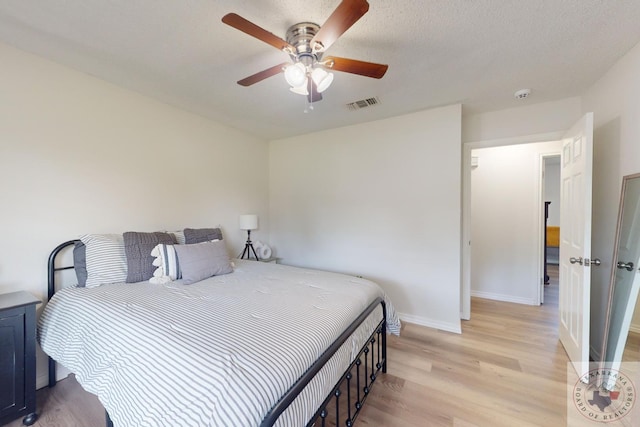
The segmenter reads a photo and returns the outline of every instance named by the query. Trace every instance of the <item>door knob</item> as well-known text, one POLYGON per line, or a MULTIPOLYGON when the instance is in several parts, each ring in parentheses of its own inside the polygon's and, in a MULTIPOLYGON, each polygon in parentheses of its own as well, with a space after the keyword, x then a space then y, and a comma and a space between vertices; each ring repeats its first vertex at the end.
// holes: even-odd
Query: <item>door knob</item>
POLYGON ((591 260, 587 258, 584 260, 585 267, 589 267, 590 265, 599 266, 601 265, 601 260, 597 258, 591 260))
POLYGON ((624 263, 626 262, 617 262, 617 268, 621 269, 625 269, 628 271, 633 271, 634 267, 634 263, 632 262, 624 263))
POLYGON ((583 265, 583 258, 581 257, 577 258, 573 257, 570 258, 570 263, 573 264, 578 264, 583 265))

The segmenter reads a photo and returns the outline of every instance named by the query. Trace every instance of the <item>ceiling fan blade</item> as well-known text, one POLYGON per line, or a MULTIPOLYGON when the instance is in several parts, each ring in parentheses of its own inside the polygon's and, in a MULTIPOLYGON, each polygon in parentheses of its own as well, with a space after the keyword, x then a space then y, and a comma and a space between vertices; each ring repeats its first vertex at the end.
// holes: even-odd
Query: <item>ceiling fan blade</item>
POLYGON ((295 52, 295 49, 291 45, 284 40, 234 13, 229 13, 222 18, 222 22, 262 41, 280 50, 290 49, 295 52))
POLYGON ((317 43, 322 44, 322 51, 327 49, 347 30, 367 12, 369 8, 369 3, 365 0, 343 0, 330 16, 313 38, 311 42, 312 47, 317 43))
POLYGON ((322 94, 317 91, 317 88, 315 83, 310 77, 308 80, 308 93, 307 98, 309 102, 310 103, 311 103, 319 101, 323 99, 322 94))
POLYGON ((382 78, 385 74, 388 68, 388 65, 362 61, 351 59, 331 56, 333 57, 325 57, 322 62, 325 67, 332 70, 350 73, 378 79, 382 78))
POLYGON ((238 81, 237 83, 242 86, 248 86, 252 85, 272 76, 282 72, 284 67, 290 63, 285 62, 285 63, 280 64, 264 70, 238 81))

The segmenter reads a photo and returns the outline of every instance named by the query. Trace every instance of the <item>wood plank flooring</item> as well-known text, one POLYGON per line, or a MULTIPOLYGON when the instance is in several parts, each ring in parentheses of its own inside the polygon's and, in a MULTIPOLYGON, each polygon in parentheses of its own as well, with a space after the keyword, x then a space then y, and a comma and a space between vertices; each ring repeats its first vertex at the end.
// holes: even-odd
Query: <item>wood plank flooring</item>
POLYGON ((380 377, 380 382, 373 387, 372 395, 356 425, 389 426, 453 426, 460 427, 483 426, 566 426, 566 380, 567 356, 558 340, 558 290, 557 273, 545 291, 545 305, 537 307, 472 298, 471 321, 463 322, 463 333, 458 335, 405 323, 400 337, 389 338, 389 364, 388 375, 380 377))
MULTIPOLYGON (((355 426, 447 426, 462 427, 485 426, 566 426, 566 379, 567 357, 558 339, 557 273, 547 288, 544 306, 537 307, 472 298, 472 319, 463 323, 463 334, 455 334, 405 323, 400 337, 391 336, 388 341, 388 373, 379 377, 355 426)), ((94 396, 82 390, 74 377, 61 381, 52 391, 46 388, 38 391, 38 412, 42 415, 35 427, 104 427, 104 410, 94 396)), ((19 427, 22 421, 16 420, 7 427, 19 427)))
POLYGON ((640 361, 640 333, 630 332, 628 337, 623 356, 623 361, 636 362, 640 361))

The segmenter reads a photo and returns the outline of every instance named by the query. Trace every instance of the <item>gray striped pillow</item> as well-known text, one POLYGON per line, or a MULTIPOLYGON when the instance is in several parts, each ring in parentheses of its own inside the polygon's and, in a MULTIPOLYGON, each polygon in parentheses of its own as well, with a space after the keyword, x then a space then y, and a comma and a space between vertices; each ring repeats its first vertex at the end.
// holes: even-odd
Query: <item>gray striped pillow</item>
POLYGON ((86 245, 86 262, 87 274, 86 287, 95 287, 104 284, 125 282, 127 277, 127 264, 123 236, 118 234, 87 234, 80 237, 80 240, 86 245))
POLYGON ((208 228, 196 229, 186 228, 183 230, 185 238, 185 244, 192 244, 206 242, 216 240, 222 240, 223 238, 222 233, 220 228, 208 228))
POLYGON ((86 246, 81 241, 77 241, 74 245, 73 253, 74 263, 74 268, 78 282, 78 287, 85 287, 87 279, 86 256, 86 246))

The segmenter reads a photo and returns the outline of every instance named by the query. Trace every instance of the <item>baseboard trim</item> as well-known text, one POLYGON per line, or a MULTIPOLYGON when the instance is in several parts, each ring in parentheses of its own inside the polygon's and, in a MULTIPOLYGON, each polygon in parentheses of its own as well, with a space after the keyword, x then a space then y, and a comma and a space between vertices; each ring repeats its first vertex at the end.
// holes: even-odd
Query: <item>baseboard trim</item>
MULTIPOLYGON (((45 373, 37 376, 36 379, 36 387, 38 390, 43 388, 48 387, 49 383, 48 373, 46 371, 45 373)), ((71 372, 62 366, 58 364, 56 371, 56 378, 58 382, 66 378, 71 372)))
POLYGON ((414 315, 403 313, 398 313, 400 320, 419 325, 454 333, 462 334, 460 322, 459 324, 444 322, 432 319, 414 315))
POLYGON ((528 305, 537 305, 535 300, 527 298, 515 297, 511 295, 500 294, 488 292, 478 291, 471 290, 471 296, 480 298, 500 301, 507 302, 516 303, 528 305))

